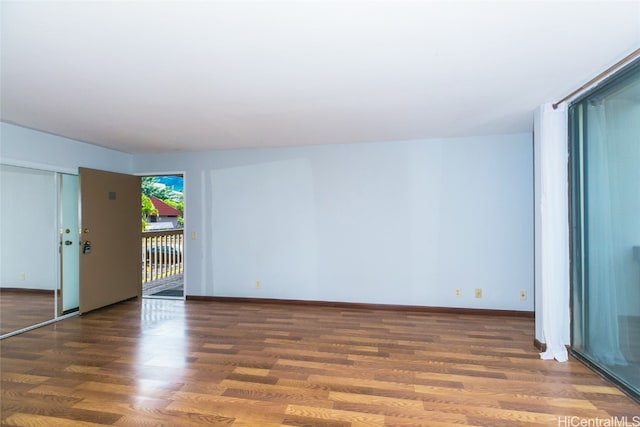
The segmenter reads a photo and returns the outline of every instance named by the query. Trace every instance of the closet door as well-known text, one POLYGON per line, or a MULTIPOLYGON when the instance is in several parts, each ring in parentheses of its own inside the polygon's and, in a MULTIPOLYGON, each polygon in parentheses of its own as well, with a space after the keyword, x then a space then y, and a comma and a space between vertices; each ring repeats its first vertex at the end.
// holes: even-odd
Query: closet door
POLYGON ((141 224, 140 181, 139 177, 84 168, 79 169, 81 205, 80 280, 80 312, 84 313, 140 295, 141 283, 141 224))

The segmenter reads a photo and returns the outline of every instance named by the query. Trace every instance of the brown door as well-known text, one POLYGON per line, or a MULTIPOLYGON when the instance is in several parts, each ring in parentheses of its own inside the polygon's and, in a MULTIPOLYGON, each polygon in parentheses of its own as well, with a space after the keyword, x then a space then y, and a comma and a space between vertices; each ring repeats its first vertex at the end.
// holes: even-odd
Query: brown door
POLYGON ((139 177, 84 168, 79 168, 79 180, 81 207, 80 292, 80 306, 79 311, 83 313, 140 295, 141 271, 141 224, 140 181, 139 177))

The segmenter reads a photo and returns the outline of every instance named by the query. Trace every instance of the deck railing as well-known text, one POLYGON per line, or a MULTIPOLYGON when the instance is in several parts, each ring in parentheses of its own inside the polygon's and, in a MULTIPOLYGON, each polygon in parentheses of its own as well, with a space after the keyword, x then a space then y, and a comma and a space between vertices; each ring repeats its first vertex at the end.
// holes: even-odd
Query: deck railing
POLYGON ((184 268, 183 262, 184 252, 184 234, 183 230, 168 230, 164 231, 151 231, 142 233, 142 257, 143 262, 142 283, 145 283, 170 277, 182 273, 184 268))

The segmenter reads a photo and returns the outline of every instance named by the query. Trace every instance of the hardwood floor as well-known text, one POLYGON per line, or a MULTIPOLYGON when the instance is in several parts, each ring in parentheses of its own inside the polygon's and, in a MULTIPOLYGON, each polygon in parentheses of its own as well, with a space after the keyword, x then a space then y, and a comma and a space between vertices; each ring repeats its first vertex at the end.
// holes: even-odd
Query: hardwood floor
POLYGON ((498 426, 529 425, 566 426, 570 420, 619 419, 626 416, 630 424, 640 413, 640 406, 574 359, 566 363, 540 360, 532 345, 534 324, 531 318, 472 315, 432 314, 397 311, 251 303, 156 300, 133 300, 0 341, 2 425, 56 426, 73 425, 268 426, 422 426, 459 425, 498 426))
POLYGON ((55 315, 55 306, 54 291, 0 288, 0 335, 12 332, 53 319, 55 315))

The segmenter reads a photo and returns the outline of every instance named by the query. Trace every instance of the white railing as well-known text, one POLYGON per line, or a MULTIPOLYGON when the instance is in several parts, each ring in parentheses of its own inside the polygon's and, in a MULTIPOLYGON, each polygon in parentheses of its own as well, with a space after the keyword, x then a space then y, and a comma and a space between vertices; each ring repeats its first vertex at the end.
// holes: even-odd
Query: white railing
POLYGON ((142 276, 142 283, 146 283, 157 280, 171 277, 183 273, 184 241, 184 235, 183 230, 169 230, 165 231, 142 232, 142 263, 143 267, 142 276))

